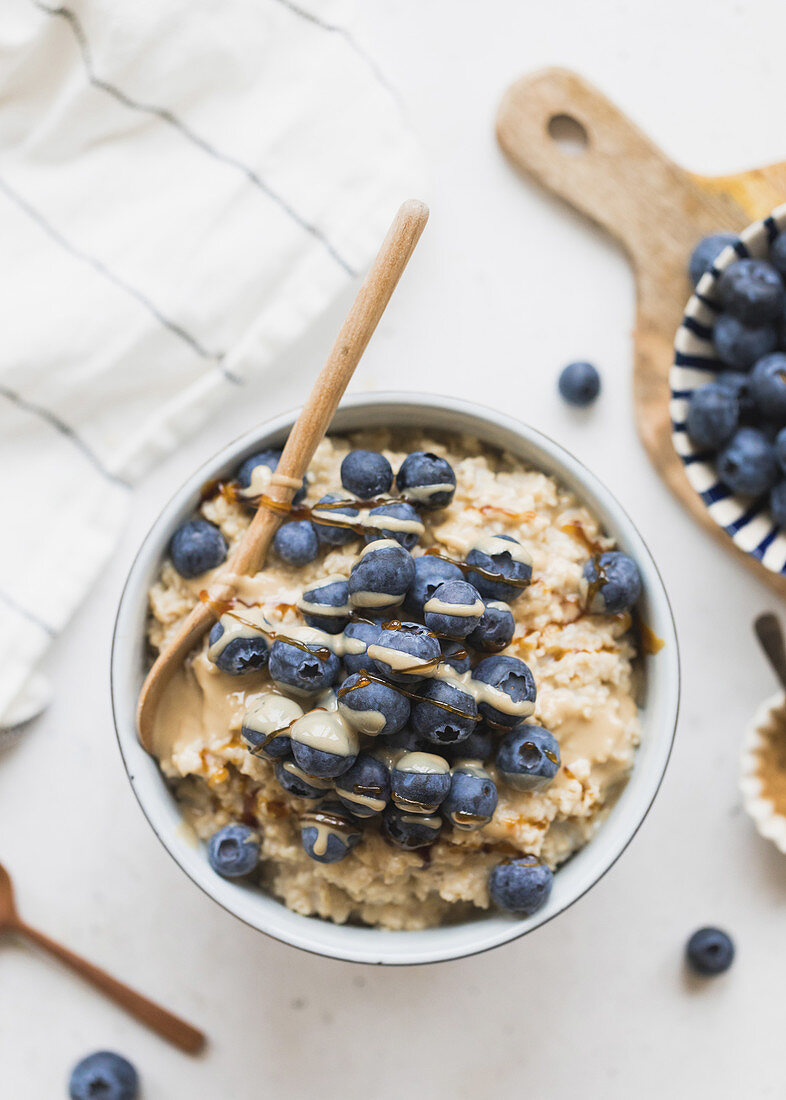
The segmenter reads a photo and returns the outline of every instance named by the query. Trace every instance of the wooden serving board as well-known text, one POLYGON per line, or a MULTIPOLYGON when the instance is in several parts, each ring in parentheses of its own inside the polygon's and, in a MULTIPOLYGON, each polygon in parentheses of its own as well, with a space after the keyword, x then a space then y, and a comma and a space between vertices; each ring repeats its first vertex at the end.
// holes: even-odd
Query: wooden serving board
POLYGON ((637 299, 634 338, 634 402, 638 432, 655 466, 677 498, 711 534, 777 591, 786 596, 786 578, 769 571, 756 560, 739 550, 713 519, 689 482, 671 441, 668 376, 673 357, 674 337, 692 289, 686 273, 690 253, 699 238, 715 231, 738 231, 767 214, 786 199, 786 162, 729 176, 709 177, 690 173, 673 162, 612 103, 574 72, 553 68, 525 76, 510 87, 501 101, 497 119, 497 139, 512 163, 603 228, 624 247, 635 273, 637 299), (556 117, 577 124, 586 133, 586 146, 577 153, 566 152, 549 131, 556 117))

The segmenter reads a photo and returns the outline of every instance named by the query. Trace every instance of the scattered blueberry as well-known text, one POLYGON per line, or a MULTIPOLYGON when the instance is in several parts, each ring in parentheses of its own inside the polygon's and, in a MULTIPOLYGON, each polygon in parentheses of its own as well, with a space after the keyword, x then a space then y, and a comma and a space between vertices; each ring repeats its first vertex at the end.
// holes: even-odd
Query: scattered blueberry
POLYGON ((782 311, 784 302, 784 286, 778 271, 765 260, 747 258, 738 260, 725 269, 719 277, 717 286, 719 299, 725 310, 750 326, 760 326, 775 320, 782 311))
POLYGON ((477 626, 467 637, 467 641, 473 648, 487 652, 499 652, 508 646, 512 640, 515 629, 515 620, 507 604, 501 601, 486 600, 484 612, 477 626))
POLYGON ((391 771, 391 796, 394 803, 399 809, 410 813, 423 814, 432 814, 444 800, 450 788, 450 769, 448 763, 442 756, 418 751, 404 754, 395 763, 391 771))
POLYGON ((494 690, 495 705, 484 699, 479 700, 479 711, 482 716, 497 724, 505 726, 514 726, 533 712, 536 696, 536 685, 530 669, 523 661, 515 657, 504 655, 495 655, 484 658, 473 670, 473 679, 489 685, 494 690))
POLYGON ((275 550, 283 560, 289 564, 300 567, 309 563, 317 557, 319 546, 319 541, 314 526, 308 521, 291 521, 283 524, 276 532, 273 543, 275 550))
POLYGON ((450 755, 451 759, 467 761, 467 760, 483 762, 488 761, 493 755, 495 742, 494 735, 490 727, 481 722, 475 728, 467 739, 451 747, 445 746, 444 751, 450 755))
POLYGON ((477 589, 466 580, 451 580, 442 583, 426 603, 424 609, 424 621, 427 628, 439 634, 458 639, 464 639, 478 625, 483 615, 485 608, 477 589))
POLYGON ((171 540, 169 549, 171 560, 177 572, 186 579, 192 579, 222 564, 227 556, 227 543, 218 527, 202 518, 187 522, 177 529, 171 540))
POLYGON ((717 460, 718 476, 733 492, 750 496, 756 496, 766 492, 773 487, 778 477, 778 466, 773 445, 762 431, 747 426, 738 430, 731 440, 720 453, 717 460))
POLYGON ((298 797, 311 800, 321 800, 333 786, 332 780, 318 778, 308 775, 291 759, 276 760, 274 767, 275 777, 279 784, 286 792, 298 797))
POLYGON ((444 458, 428 452, 413 452, 405 458, 396 476, 396 483, 401 495, 425 508, 442 508, 450 504, 454 496, 456 485, 456 476, 451 466, 444 458))
POLYGON ((424 526, 415 508, 404 501, 392 501, 371 509, 363 523, 366 529, 364 536, 367 543, 381 539, 393 539, 409 551, 414 547, 425 530, 424 526), (386 517, 391 521, 391 526, 384 523, 386 517))
POLYGON ((373 662, 366 654, 368 645, 376 642, 381 631, 381 627, 379 622, 359 620, 352 620, 343 631, 346 646, 346 639, 351 639, 353 643, 357 645, 359 652, 345 652, 343 658, 344 667, 348 673, 355 673, 363 670, 372 671, 374 667, 373 662))
POLYGON ((301 839, 304 850, 310 858, 320 863, 331 864, 344 859, 359 843, 362 838, 361 830, 341 803, 327 801, 301 817, 301 839))
POLYGON ((730 233, 715 233, 701 239, 691 253, 689 264, 689 274, 692 282, 695 287, 704 274, 709 270, 726 247, 736 244, 738 238, 730 233))
POLYGON ((357 508, 345 501, 337 494, 330 493, 323 496, 312 508, 311 517, 314 524, 318 539, 322 543, 334 546, 345 545, 357 538, 357 534, 349 524, 353 525, 359 523, 359 512, 357 508), (346 525, 331 523, 334 519, 345 520, 346 525))
POLYGON ((781 480, 775 485, 770 494, 770 507, 774 522, 783 529, 786 530, 786 480, 781 480))
POLYGON ((242 720, 241 735, 252 754, 273 760, 285 757, 290 753, 291 743, 288 732, 270 736, 278 730, 287 730, 292 723, 303 715, 303 711, 299 704, 285 696, 270 692, 247 709, 242 720))
POLYGON ((786 419, 786 352, 775 352, 759 360, 752 371, 750 382, 750 392, 762 419, 783 423, 786 419))
POLYGON ((476 587, 483 599, 511 602, 520 596, 532 577, 532 557, 523 545, 510 535, 484 536, 466 556, 467 563, 477 567, 484 572, 471 571, 466 578, 476 587))
POLYGON ((101 1051, 89 1055, 83 1059, 74 1067, 69 1080, 69 1096, 71 1100, 136 1100, 138 1093, 138 1076, 136 1070, 128 1060, 113 1052, 101 1051))
POLYGON ((587 588, 587 609, 594 614, 618 614, 633 607, 640 597, 642 589, 641 578, 637 565, 630 556, 620 551, 610 551, 591 557, 584 566, 583 579, 587 588))
POLYGON ((725 365, 738 370, 747 370, 759 359, 777 348, 778 338, 777 332, 773 324, 760 327, 749 327, 731 314, 722 314, 713 328, 713 338, 718 356, 725 365))
POLYGON ((414 577, 414 563, 412 557, 402 546, 388 542, 372 542, 365 547, 351 570, 349 580, 349 594, 352 605, 361 611, 379 612, 394 609, 402 603, 414 577))
POLYGON ((458 829, 467 830, 479 828, 491 821, 498 802, 497 788, 489 775, 483 768, 465 759, 451 768, 451 780, 449 792, 441 807, 442 815, 458 829))
POLYGON ((426 554, 413 559, 414 565, 414 577, 405 600, 405 608, 413 615, 423 615, 425 603, 431 598, 438 587, 444 582, 451 580, 461 580, 463 576, 461 569, 453 563, 431 554, 426 554))
POLYGON ((430 752, 433 747, 410 726, 406 726, 398 732, 384 739, 384 750, 392 751, 400 755, 406 752, 430 752))
POLYGON ((335 787, 336 794, 346 808, 356 817, 365 818, 375 816, 381 813, 390 800, 390 772, 382 761, 368 753, 361 753, 352 767, 337 780, 335 787))
POLYGON ((461 642, 449 640, 442 640, 441 645, 444 664, 452 668, 460 674, 467 672, 471 666, 470 656, 465 642, 461 642))
POLYGON ((293 723, 290 729, 291 746, 295 764, 309 776, 322 779, 334 778, 348 770, 355 761, 358 753, 358 735, 346 722, 338 712, 319 707, 302 716, 293 723))
POLYGON ((393 471, 388 459, 378 452, 363 450, 353 450, 346 455, 341 464, 340 475, 342 486, 349 492, 360 499, 367 500, 377 497, 389 492, 393 483, 393 471))
MULTIPOLYGON (((282 451, 270 449, 249 457, 241 466, 238 472, 237 480, 242 490, 253 490, 253 495, 260 495, 266 490, 270 482, 270 477, 277 467, 281 456, 282 451), (260 473, 254 478, 254 471, 260 468, 260 473), (266 475, 262 473, 264 469, 271 471, 266 475)), ((297 490, 293 498, 293 504, 300 504, 306 496, 307 486, 306 478, 304 476, 302 488, 297 490)))
POLYGON ((593 403, 600 393, 601 385, 600 375, 594 365, 588 362, 574 362, 567 365, 562 371, 559 377, 558 386, 561 396, 567 403, 577 407, 585 407, 593 403))
POLYGON ((270 650, 269 672, 273 681, 288 688, 309 694, 317 693, 331 686, 338 678, 340 666, 339 661, 334 653, 315 643, 308 643, 305 650, 277 638, 270 650))
POLYGON ((377 642, 369 649, 377 670, 385 678, 398 683, 413 685, 421 679, 420 668, 425 665, 427 669, 435 666, 441 658, 441 651, 438 639, 421 624, 410 622, 401 622, 393 626, 382 628, 377 642))
POLYGON ((524 856, 503 862, 492 869, 489 878, 489 892, 492 900, 500 909, 520 915, 531 916, 546 903, 550 895, 553 883, 553 873, 547 865, 543 864, 533 856, 524 856))
POLYGON ((260 633, 251 634, 242 626, 243 632, 233 637, 237 621, 225 614, 212 628, 208 637, 208 657, 220 670, 232 675, 239 675, 262 670, 268 663, 270 651, 265 637, 260 633))
POLYGON ((316 629, 332 634, 341 633, 349 623, 351 613, 347 580, 342 577, 330 576, 305 589, 298 602, 298 607, 302 612, 307 624, 316 629))
POLYGON ((358 732, 371 736, 392 734, 405 727, 410 715, 410 703, 408 698, 389 684, 365 678, 361 672, 346 677, 338 691, 338 704, 340 713, 358 732))
POLYGON ((412 726, 416 733, 434 745, 449 747, 466 740, 471 734, 478 722, 478 706, 473 696, 446 681, 432 679, 420 691, 420 700, 412 706, 412 726))
POLYGON ((737 397, 730 387, 715 383, 711 383, 694 390, 690 397, 686 422, 687 432, 692 442, 699 448, 718 449, 732 437, 738 426, 740 414, 739 403, 737 397))
POLYGON ((389 805, 384 812, 382 822, 383 832, 387 839, 400 848, 411 851, 432 845, 438 838, 443 822, 439 815, 414 814, 400 809, 394 805, 389 805))
POLYGON ((536 725, 522 724, 508 731, 501 740, 496 758, 497 769, 507 785, 519 790, 529 791, 545 787, 556 775, 560 766, 560 751, 558 742, 550 732, 536 725))
POLYGON ((208 858, 211 868, 224 878, 237 878, 249 875, 258 866, 260 855, 260 847, 256 834, 247 826, 239 824, 231 824, 224 827, 210 837, 208 844, 208 858))
POLYGON ((708 927, 697 930, 690 938, 686 948, 687 962, 698 973, 705 976, 717 975, 728 970, 734 960, 735 950, 733 942, 727 933, 717 928, 708 927))

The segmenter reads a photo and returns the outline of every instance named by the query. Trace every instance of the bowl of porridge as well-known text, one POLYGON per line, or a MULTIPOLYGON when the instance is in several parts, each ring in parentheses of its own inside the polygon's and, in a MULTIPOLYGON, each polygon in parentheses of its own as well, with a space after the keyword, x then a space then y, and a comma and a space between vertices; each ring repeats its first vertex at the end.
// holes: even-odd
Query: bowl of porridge
POLYGON ((177 863, 213 899, 248 924, 293 946, 351 961, 407 965, 466 956, 512 940, 557 915, 595 884, 625 848, 650 808, 668 762, 679 704, 679 662, 673 619, 660 576, 640 535, 614 498, 581 463, 537 431, 505 415, 450 398, 378 393, 344 401, 259 575, 237 579, 235 600, 211 605, 217 622, 168 687, 156 716, 152 755, 138 743, 134 709, 149 663, 199 599, 211 602, 211 585, 258 506, 270 507, 264 491, 295 416, 285 414, 241 437, 193 475, 167 505, 138 552, 120 603, 112 653, 112 694, 117 736, 132 786, 148 821, 177 863))

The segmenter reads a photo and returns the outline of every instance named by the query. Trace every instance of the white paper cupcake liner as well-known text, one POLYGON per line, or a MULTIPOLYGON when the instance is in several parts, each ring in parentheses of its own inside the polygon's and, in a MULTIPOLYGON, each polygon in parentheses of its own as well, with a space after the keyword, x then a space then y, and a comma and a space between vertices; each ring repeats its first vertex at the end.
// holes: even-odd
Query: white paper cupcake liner
POLYGON ((780 851, 786 853, 786 816, 777 811, 772 801, 764 797, 761 776, 761 761, 760 750, 765 747, 767 740, 763 732, 769 726, 773 712, 786 707, 786 696, 780 693, 765 700, 757 710, 746 730, 741 758, 740 789, 745 810, 752 819, 759 834, 774 843, 780 851))

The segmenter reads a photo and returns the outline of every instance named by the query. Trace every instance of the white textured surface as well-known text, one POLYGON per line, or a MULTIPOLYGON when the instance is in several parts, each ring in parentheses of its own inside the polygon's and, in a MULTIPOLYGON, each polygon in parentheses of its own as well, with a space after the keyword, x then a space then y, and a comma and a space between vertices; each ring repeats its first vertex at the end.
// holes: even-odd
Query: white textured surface
POLYGON ((550 7, 504 0, 491 5, 382 0, 367 8, 358 36, 401 90, 433 167, 432 223, 360 372, 357 388, 422 388, 486 400, 534 422, 585 459, 629 507, 663 568, 681 631, 685 688, 681 728, 663 790, 642 832, 609 876, 570 912, 525 940, 482 957, 434 968, 385 972, 318 960, 266 940, 224 915, 185 879, 156 842, 131 797, 112 734, 106 679, 113 610, 133 550, 163 500, 193 466, 260 417, 297 403, 329 343, 335 324, 326 324, 280 367, 280 382, 216 420, 198 440, 160 468, 139 495, 122 549, 49 663, 57 697, 47 716, 0 759, 0 856, 14 872, 28 918, 206 1027, 212 1049, 196 1064, 166 1047, 61 971, 22 947, 0 948, 0 1059, 4 1094, 19 1100, 58 1100, 69 1063, 96 1046, 118 1047, 137 1062, 145 1080, 145 1100, 254 1100, 261 1095, 322 1098, 527 1096, 571 1100, 580 1092, 608 1100, 692 1095, 774 1097, 782 1094, 783 909, 786 902, 786 859, 755 833, 736 794, 740 744, 746 722, 774 684, 757 651, 749 623, 775 599, 692 524, 663 488, 637 443, 630 417, 631 280, 622 256, 595 231, 512 173, 497 152, 490 123, 502 86, 525 70, 556 62, 578 67, 621 103, 672 155, 700 170, 731 170, 783 156, 783 141, 766 106, 782 101, 786 88, 776 0, 716 0, 711 21, 701 0, 649 5, 568 0, 550 7), (725 925, 738 941, 734 970, 711 983, 694 983, 683 975, 681 953, 687 934, 707 921, 725 925), (560 363, 575 356, 593 357, 603 369, 606 393, 590 415, 571 414, 554 395, 554 377, 560 363))

